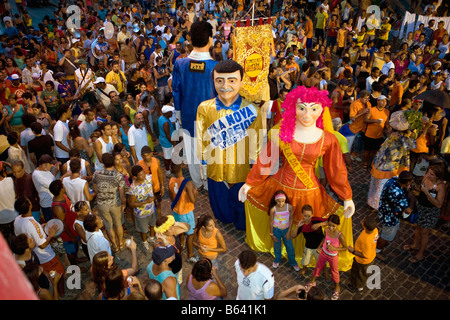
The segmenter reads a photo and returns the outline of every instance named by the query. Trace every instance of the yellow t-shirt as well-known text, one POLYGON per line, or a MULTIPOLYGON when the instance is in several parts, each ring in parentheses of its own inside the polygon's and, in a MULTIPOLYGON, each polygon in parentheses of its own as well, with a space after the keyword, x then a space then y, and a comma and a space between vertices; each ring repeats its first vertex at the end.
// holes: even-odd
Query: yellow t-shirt
POLYGON ((387 32, 383 35, 382 35, 378 38, 381 40, 386 40, 387 42, 389 35, 389 31, 390 31, 392 26, 390 26, 392 25, 388 23, 386 24, 381 24, 380 29, 381 30, 386 30, 387 32))
POLYGON ((442 142, 441 150, 440 152, 441 154, 445 154, 450 153, 450 137, 445 138, 442 142))

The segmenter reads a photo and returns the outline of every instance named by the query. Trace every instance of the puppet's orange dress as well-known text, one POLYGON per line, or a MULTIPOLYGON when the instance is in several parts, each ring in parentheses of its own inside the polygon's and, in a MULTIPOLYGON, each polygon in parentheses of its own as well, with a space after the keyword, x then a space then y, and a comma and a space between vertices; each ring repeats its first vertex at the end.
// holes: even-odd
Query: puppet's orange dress
MULTIPOLYGON (((247 194, 246 209, 246 241, 252 250, 263 252, 273 252, 273 243, 270 235, 269 216, 269 206, 271 198, 277 190, 282 190, 286 193, 289 200, 294 209, 294 224, 301 220, 301 209, 303 205, 308 204, 312 207, 314 216, 326 218, 331 214, 337 214, 340 218, 341 223, 339 228, 345 237, 347 245, 353 245, 352 225, 351 218, 344 218, 343 207, 332 198, 318 180, 314 170, 319 157, 323 155, 323 164, 329 185, 342 200, 352 200, 352 192, 347 175, 347 171, 341 149, 335 135, 324 130, 322 136, 314 143, 303 143, 293 140, 290 144, 292 151, 314 184, 309 190, 299 178, 283 155, 282 151, 278 147, 278 141, 267 143, 248 176, 245 183, 252 187, 247 194), (271 157, 272 150, 279 153, 282 164, 278 171, 271 176, 270 169, 271 163, 265 159, 271 157)), ((346 271, 351 268, 353 257, 348 251, 339 251, 339 270, 346 271)), ((303 253, 305 241, 302 234, 293 240, 297 262, 300 264, 303 253)), ((315 265, 314 258, 310 267, 315 265)), ((285 248, 283 248, 284 256, 286 256, 285 248)))

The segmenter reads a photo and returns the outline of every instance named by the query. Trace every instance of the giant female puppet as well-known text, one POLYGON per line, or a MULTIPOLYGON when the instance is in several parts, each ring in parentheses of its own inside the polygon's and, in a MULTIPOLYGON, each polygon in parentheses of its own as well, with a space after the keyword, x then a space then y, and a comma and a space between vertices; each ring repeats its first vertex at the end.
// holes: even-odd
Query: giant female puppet
MULTIPOLYGON (((338 141, 334 135, 328 108, 332 104, 327 91, 314 88, 306 88, 302 86, 295 89, 288 94, 283 104, 285 111, 279 129, 279 135, 271 134, 272 138, 259 155, 257 162, 253 167, 239 193, 239 200, 245 202, 246 214, 246 241, 253 250, 264 252, 271 252, 273 247, 269 229, 269 221, 268 208, 272 195, 278 190, 284 190, 294 208, 294 223, 298 224, 302 220, 301 209, 303 205, 308 204, 312 206, 315 216, 326 218, 332 214, 337 214, 341 219, 340 229, 349 244, 353 243, 351 216, 355 209, 352 199, 352 192, 347 175, 347 171, 338 141), (314 172, 315 164, 322 155, 324 168, 330 186, 343 201, 343 206, 336 202, 319 182, 314 172), (277 165, 271 160, 277 152, 282 158, 282 166, 276 171, 277 165), (277 172, 270 176, 271 171, 277 172)), ((339 270, 344 271, 349 270, 352 264, 353 255, 346 251, 341 251, 339 259, 339 270)), ((294 239, 294 245, 297 263, 301 261, 305 241, 303 235, 294 239)))

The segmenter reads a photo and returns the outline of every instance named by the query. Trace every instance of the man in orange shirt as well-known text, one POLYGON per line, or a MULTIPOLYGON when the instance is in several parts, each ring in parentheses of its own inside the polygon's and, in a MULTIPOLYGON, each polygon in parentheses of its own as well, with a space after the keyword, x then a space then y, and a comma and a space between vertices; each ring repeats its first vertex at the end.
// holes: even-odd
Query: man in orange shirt
POLYGON ((376 255, 376 245, 379 237, 376 219, 372 216, 366 216, 362 222, 363 230, 357 239, 354 248, 348 245, 348 251, 354 255, 354 259, 350 274, 350 284, 348 285, 348 289, 353 292, 361 292, 366 284, 368 278, 367 271, 368 267, 373 263, 376 255))
POLYGON ((305 28, 305 34, 307 38, 306 44, 306 48, 309 49, 312 47, 312 42, 313 32, 314 28, 313 23, 310 16, 308 15, 306 15, 306 20, 304 28, 305 28))
POLYGON ((384 128, 389 126, 387 121, 389 117, 390 112, 385 108, 387 104, 387 97, 381 94, 377 99, 377 106, 371 108, 369 113, 367 113, 364 122, 368 125, 364 134, 364 163, 363 168, 366 169, 371 166, 371 164, 376 153, 379 149, 384 141, 383 134, 384 128))
POLYGON ((367 115, 370 111, 371 105, 369 101, 370 92, 366 90, 362 90, 360 93, 360 98, 350 104, 350 108, 349 113, 350 121, 341 127, 339 131, 342 135, 346 137, 348 145, 348 148, 351 153, 352 158, 357 156, 355 151, 352 152, 352 146, 355 139, 358 134, 365 130, 366 126, 364 122, 365 115, 367 115))

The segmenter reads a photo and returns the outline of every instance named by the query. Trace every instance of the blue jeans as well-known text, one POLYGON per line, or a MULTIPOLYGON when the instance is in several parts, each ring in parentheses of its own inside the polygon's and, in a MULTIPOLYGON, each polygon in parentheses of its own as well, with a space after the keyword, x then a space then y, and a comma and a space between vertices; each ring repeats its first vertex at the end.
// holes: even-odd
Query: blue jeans
POLYGON ((289 263, 292 267, 298 265, 295 259, 295 254, 292 239, 287 240, 286 237, 290 229, 289 228, 282 230, 274 227, 273 232, 274 236, 278 239, 278 243, 274 241, 274 250, 275 258, 274 262, 276 263, 280 263, 281 261, 281 255, 282 245, 281 240, 283 240, 284 245, 285 245, 288 256, 289 263))

